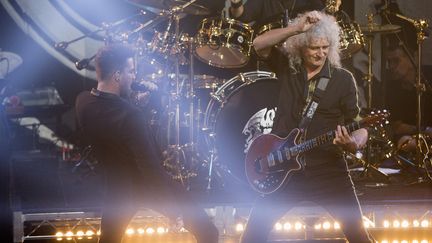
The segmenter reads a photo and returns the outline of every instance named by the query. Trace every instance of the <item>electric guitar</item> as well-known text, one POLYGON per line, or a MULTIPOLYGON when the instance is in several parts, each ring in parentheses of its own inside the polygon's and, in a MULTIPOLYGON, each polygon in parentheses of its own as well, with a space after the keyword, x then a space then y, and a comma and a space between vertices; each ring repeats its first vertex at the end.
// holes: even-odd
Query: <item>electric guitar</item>
MULTIPOLYGON (((329 131, 321 135, 306 141, 301 141, 302 133, 301 129, 295 128, 287 136, 283 138, 273 134, 263 134, 257 137, 252 143, 245 157, 245 170, 247 179, 252 188, 262 194, 269 194, 275 192, 285 184, 294 172, 302 169, 302 165, 299 159, 300 155, 312 149, 327 143, 332 142, 335 137, 335 130, 329 131)), ((349 133, 361 128, 379 125, 385 122, 389 115, 386 110, 372 113, 358 122, 354 122, 346 126, 349 133)))

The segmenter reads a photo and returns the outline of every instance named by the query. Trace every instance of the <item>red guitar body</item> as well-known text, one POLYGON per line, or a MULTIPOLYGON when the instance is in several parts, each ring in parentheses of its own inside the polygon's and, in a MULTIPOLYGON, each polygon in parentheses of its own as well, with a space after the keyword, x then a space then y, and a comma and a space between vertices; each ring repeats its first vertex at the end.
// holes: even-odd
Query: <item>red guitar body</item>
POLYGON ((298 159, 299 155, 291 157, 289 152, 283 150, 283 148, 290 148, 296 145, 300 137, 301 133, 299 129, 293 129, 286 138, 282 138, 273 134, 265 134, 261 135, 254 140, 245 158, 245 170, 248 181, 253 188, 255 190, 263 194, 269 194, 279 189, 291 176, 294 172, 303 169, 298 159))

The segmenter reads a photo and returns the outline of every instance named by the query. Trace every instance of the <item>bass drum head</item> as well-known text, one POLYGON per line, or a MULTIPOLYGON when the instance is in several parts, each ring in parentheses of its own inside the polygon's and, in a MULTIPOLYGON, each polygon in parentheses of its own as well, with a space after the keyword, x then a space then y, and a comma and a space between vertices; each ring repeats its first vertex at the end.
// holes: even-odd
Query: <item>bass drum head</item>
POLYGON ((210 135, 207 140, 207 146, 209 151, 213 150, 216 151, 216 162, 221 168, 224 173, 234 181, 250 188, 246 180, 244 161, 245 155, 253 139, 264 133, 266 134, 271 132, 275 115, 279 92, 279 86, 277 80, 272 73, 258 71, 242 74, 230 80, 217 90, 213 98, 208 104, 205 122, 205 126, 211 129, 210 135))

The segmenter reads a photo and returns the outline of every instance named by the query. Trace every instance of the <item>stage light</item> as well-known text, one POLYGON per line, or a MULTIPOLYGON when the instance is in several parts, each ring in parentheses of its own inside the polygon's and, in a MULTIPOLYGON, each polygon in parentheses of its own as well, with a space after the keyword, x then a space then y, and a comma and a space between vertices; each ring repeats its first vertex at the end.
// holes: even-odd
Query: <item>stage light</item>
POLYGON ((406 240, 402 240, 401 243, 408 243, 408 241, 406 240))
POLYGON ((324 230, 329 230, 331 225, 330 222, 326 221, 325 221, 322 226, 324 230))
POLYGON ((62 232, 57 232, 56 235, 57 239, 56 237, 57 241, 62 241, 63 239, 62 240, 63 234, 62 232))
POLYGON ((415 227, 419 227, 420 226, 420 222, 418 220, 414 220, 413 223, 414 228, 415 227))
POLYGON ((65 237, 66 235, 66 240, 72 240, 72 238, 74 235, 72 231, 68 231, 67 233, 66 231, 65 237))
POLYGON ((84 233, 81 229, 79 232, 78 230, 76 234, 77 238, 78 239, 80 240, 83 239, 84 233))
POLYGON ((146 231, 142 228, 138 228, 137 231, 139 235, 143 235, 145 232, 146 231))
POLYGON ((277 222, 274 227, 275 230, 278 231, 282 230, 283 226, 281 223, 277 222))
POLYGON ((235 229, 237 232, 243 232, 244 230, 244 225, 241 223, 237 223, 235 229))
POLYGON ((292 227, 291 223, 287 222, 286 223, 285 222, 283 226, 284 230, 288 231, 292 229, 292 227))
POLYGON ((421 243, 429 243, 428 240, 422 240, 421 243))
POLYGON ((393 222, 393 226, 394 228, 398 228, 402 225, 401 224, 399 220, 394 220, 393 222))
POLYGON ((403 220, 401 224, 401 227, 404 228, 408 228, 409 227, 409 223, 408 220, 403 220))
POLYGON ((132 228, 128 228, 126 231, 126 234, 130 236, 134 234, 135 232, 136 231, 132 228))
POLYGON ((338 222, 334 222, 334 229, 340 229, 340 224, 338 222))
POLYGON ((314 226, 315 230, 321 230, 322 229, 322 225, 320 224, 315 224, 314 226))
POLYGON ((156 231, 158 234, 164 234, 165 232, 165 228, 160 226, 160 227, 157 228, 156 231))
POLYGON ((384 228, 389 228, 390 226, 390 222, 388 220, 384 220, 383 223, 384 228))
POLYGON ((429 227, 429 221, 427 220, 422 220, 420 224, 422 228, 423 227, 424 228, 429 227))
POLYGON ((382 240, 381 243, 388 243, 388 241, 386 240, 382 240))
POLYGON ((87 230, 85 234, 87 237, 87 239, 92 239, 94 234, 94 231, 90 230, 87 230))
POLYGON ((419 241, 417 240, 413 240, 412 243, 419 243, 419 241))
POLYGON ((303 227, 302 223, 298 222, 296 222, 294 226, 295 230, 301 230, 303 227))
POLYGON ((393 240, 392 243, 399 243, 399 241, 397 240, 393 240))
POLYGON ((149 235, 153 235, 155 233, 155 229, 153 227, 149 227, 146 229, 146 233, 149 235))

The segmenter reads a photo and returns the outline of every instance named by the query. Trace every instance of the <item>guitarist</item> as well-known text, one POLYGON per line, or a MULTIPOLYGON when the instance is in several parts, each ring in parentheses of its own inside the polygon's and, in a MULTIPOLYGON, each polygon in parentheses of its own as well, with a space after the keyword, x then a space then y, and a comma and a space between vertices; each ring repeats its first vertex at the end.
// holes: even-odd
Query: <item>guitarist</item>
POLYGON ((254 47, 258 55, 266 59, 272 67, 280 82, 280 88, 278 108, 272 133, 282 137, 287 136, 292 129, 300 127, 306 130, 303 134, 306 139, 313 138, 335 128, 335 138, 332 144, 321 146, 304 154, 302 162, 302 170, 294 173, 284 187, 273 193, 259 198, 252 211, 245 231, 242 237, 242 243, 261 242, 266 242, 269 234, 277 220, 299 203, 305 201, 310 201, 318 204, 327 210, 335 220, 339 222, 347 240, 351 243, 356 242, 372 242, 362 223, 362 214, 358 200, 342 154, 342 150, 354 152, 366 144, 368 134, 366 129, 360 129, 349 134, 343 124, 353 121, 357 117, 359 112, 356 83, 351 73, 340 67, 340 58, 338 53, 339 43, 339 28, 333 17, 320 12, 312 11, 299 16, 286 27, 269 31, 257 37, 254 41, 254 47), (326 87, 311 120, 302 127, 305 111, 315 93, 316 88, 323 79, 327 78, 328 82, 326 87))

